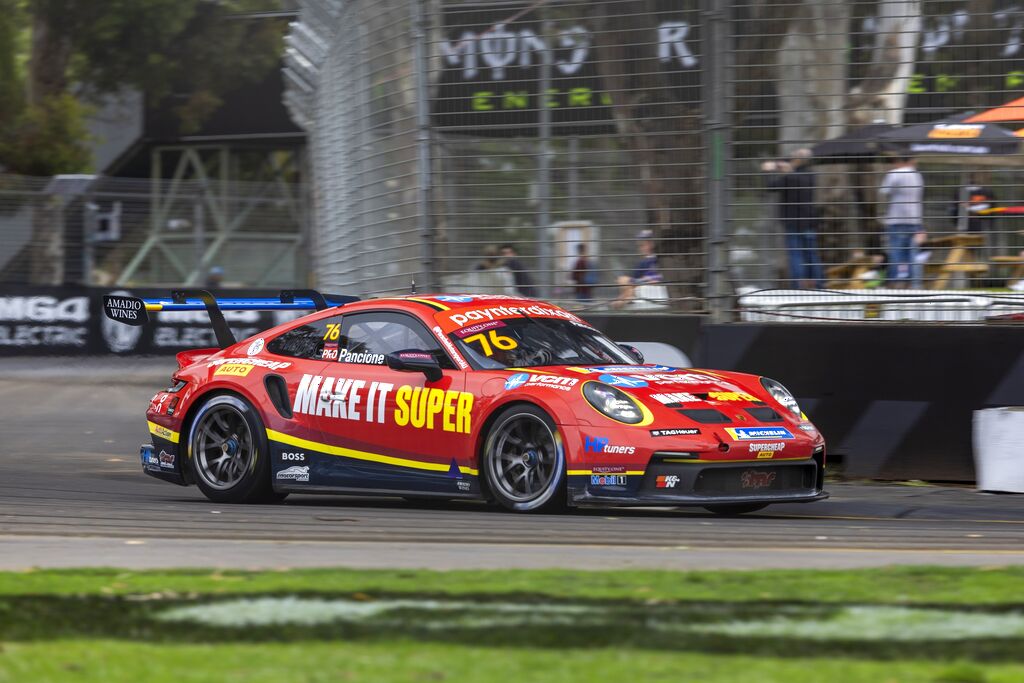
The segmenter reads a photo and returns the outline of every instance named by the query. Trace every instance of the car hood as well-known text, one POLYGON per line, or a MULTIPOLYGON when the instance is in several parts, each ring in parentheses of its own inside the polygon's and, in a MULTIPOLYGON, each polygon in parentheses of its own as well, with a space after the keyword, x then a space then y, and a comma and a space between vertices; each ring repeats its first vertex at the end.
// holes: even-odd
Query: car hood
MULTIPOLYGON (((548 374, 576 378, 583 382, 590 380, 599 381, 617 388, 639 399, 648 406, 662 406, 682 412, 692 409, 717 409, 734 418, 737 408, 745 413, 740 420, 757 422, 767 418, 776 421, 778 417, 790 417, 783 411, 775 411, 774 404, 761 389, 742 384, 723 373, 713 371, 655 365, 615 366, 610 366, 571 366, 549 367, 521 371, 521 376, 511 375, 510 382, 526 382, 529 375, 548 374), (777 413, 756 414, 746 412, 751 408, 766 408, 777 413)), ((709 420, 715 417, 706 415, 709 420)))

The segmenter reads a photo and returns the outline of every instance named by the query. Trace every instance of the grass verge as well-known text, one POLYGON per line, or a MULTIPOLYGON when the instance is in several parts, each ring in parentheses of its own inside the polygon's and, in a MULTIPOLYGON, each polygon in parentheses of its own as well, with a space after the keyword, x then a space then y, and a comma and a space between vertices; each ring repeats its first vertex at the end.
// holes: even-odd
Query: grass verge
POLYGON ((969 569, 916 567, 843 571, 678 572, 464 571, 459 572, 330 570, 271 572, 64 570, 0 573, 0 683, 91 681, 271 681, 275 683, 332 681, 620 681, 624 679, 679 681, 843 681, 957 683, 1024 681, 1024 571, 1020 568, 969 569))

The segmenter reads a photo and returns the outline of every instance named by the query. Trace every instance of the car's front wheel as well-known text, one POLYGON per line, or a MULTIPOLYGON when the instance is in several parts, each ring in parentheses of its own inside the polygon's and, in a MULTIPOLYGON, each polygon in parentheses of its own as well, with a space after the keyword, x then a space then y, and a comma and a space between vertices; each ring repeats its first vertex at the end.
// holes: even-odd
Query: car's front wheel
POLYGON ((208 398, 194 417, 189 434, 189 454, 194 481, 208 499, 221 503, 251 503, 270 502, 283 499, 284 495, 275 493, 272 488, 268 444, 261 419, 249 403, 234 395, 221 394, 208 398))
POLYGON ((533 405, 522 404, 508 407, 496 417, 486 439, 481 464, 487 488, 494 500, 507 509, 523 512, 555 509, 564 506, 566 493, 565 457, 559 432, 552 419, 543 411, 533 405))

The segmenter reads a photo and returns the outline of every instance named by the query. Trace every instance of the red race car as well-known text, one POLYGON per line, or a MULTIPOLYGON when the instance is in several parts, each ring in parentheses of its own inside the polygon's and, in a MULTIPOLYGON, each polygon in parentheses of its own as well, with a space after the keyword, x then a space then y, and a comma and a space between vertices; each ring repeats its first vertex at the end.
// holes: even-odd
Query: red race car
POLYGON ((282 292, 278 299, 216 299, 202 290, 174 292, 172 298, 145 300, 110 294, 103 303, 108 318, 129 324, 146 324, 148 311, 207 310, 221 348, 180 352, 171 387, 154 395, 146 412, 152 443, 141 447, 142 466, 147 474, 181 485, 195 484, 213 502, 275 502, 294 492, 492 500, 513 511, 533 511, 566 505, 697 505, 722 514, 749 512, 777 502, 805 502, 823 499, 824 440, 780 382, 756 375, 645 364, 638 351, 615 343, 571 312, 537 300, 487 295, 429 295, 359 301, 349 297, 325 297, 312 290, 282 292), (316 312, 236 343, 221 310, 312 309, 316 312))

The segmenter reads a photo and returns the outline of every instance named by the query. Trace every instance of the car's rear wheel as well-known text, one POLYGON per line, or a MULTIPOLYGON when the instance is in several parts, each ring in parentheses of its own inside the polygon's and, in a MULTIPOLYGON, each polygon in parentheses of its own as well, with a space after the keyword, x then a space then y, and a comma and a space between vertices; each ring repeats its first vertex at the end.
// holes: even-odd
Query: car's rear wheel
POLYGON ((543 411, 532 405, 522 404, 507 408, 496 417, 488 434, 481 460, 481 465, 488 490, 495 501, 507 509, 524 512, 556 509, 565 506, 566 486, 565 457, 559 432, 552 419, 543 411))
POLYGON ((734 516, 754 512, 765 508, 769 504, 763 503, 752 503, 750 504, 725 504, 704 506, 706 510, 718 515, 725 516, 734 516))
POLYGON ((255 503, 282 500, 286 494, 276 494, 272 488, 268 444, 261 419, 249 403, 234 395, 221 394, 212 397, 204 403, 194 417, 189 434, 189 454, 194 479, 199 489, 211 500, 221 503, 255 503))

